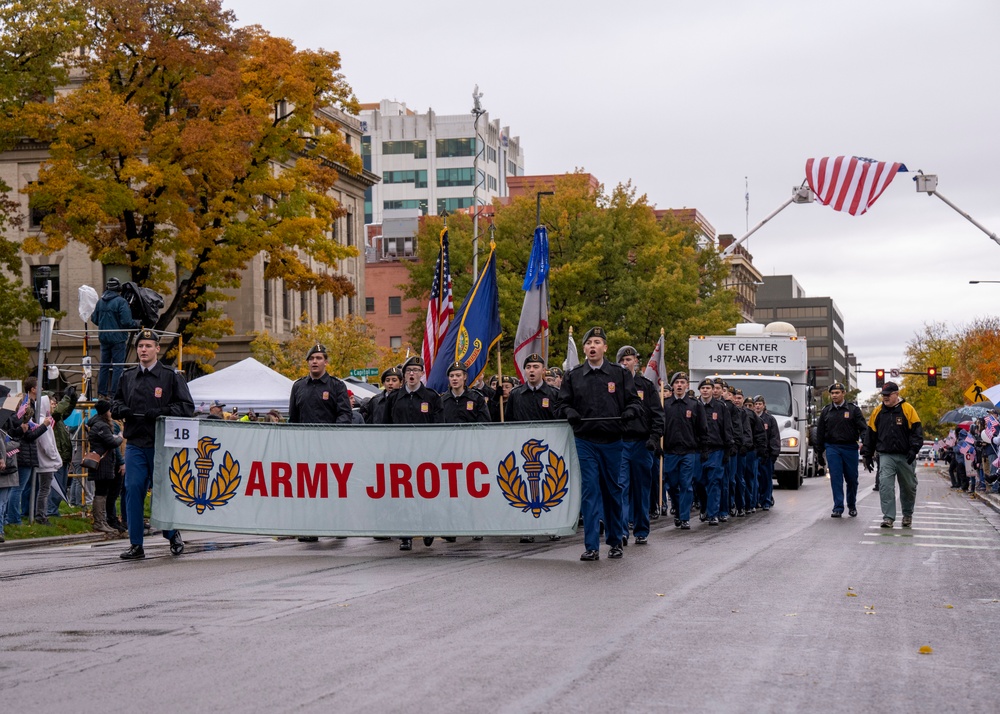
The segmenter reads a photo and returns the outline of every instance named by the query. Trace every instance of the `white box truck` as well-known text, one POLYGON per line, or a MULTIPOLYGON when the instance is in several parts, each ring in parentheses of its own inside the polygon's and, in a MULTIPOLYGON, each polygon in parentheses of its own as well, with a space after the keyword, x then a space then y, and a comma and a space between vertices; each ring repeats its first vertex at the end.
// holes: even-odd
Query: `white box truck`
POLYGON ((722 377, 728 384, 740 388, 746 396, 763 395, 769 411, 777 421, 781 437, 781 452, 775 467, 775 478, 781 488, 799 489, 807 467, 808 420, 811 395, 808 383, 808 364, 806 339, 798 337, 794 326, 784 322, 774 322, 767 325, 748 323, 737 325, 735 334, 724 336, 690 336, 688 370, 693 389, 705 377, 722 377))

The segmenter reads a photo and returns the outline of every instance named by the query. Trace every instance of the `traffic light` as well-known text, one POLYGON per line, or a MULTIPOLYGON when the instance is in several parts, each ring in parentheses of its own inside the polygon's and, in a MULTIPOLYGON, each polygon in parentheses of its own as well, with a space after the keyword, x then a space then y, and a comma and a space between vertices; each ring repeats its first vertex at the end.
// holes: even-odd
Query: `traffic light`
POLYGON ((937 380, 937 371, 936 367, 928 367, 927 370, 927 384, 930 388, 936 386, 937 380))
POLYGON ((885 378, 885 369, 875 369, 875 380, 877 388, 881 388, 884 386, 885 378))

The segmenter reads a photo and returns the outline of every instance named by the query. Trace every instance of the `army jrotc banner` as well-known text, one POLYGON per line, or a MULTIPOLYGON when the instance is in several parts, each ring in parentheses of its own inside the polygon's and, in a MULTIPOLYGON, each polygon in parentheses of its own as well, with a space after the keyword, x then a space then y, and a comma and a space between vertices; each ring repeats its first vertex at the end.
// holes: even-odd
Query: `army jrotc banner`
POLYGON ((352 536, 570 535, 576 530, 581 501, 579 463, 572 431, 567 424, 463 424, 424 426, 327 426, 283 425, 171 418, 158 421, 151 524, 156 528, 278 535, 352 536))

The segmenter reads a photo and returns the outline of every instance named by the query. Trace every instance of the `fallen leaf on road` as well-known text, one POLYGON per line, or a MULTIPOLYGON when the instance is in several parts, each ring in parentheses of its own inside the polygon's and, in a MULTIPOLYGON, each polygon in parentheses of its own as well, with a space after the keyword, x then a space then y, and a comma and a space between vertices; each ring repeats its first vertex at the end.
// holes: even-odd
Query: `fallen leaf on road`
POLYGON ((789 617, 796 617, 797 615, 797 613, 790 613, 792 614, 787 614, 784 616, 789 617))
POLYGON ((853 591, 855 589, 852 587, 847 587, 848 592, 849 591, 853 591))
POLYGON ((926 646, 921 646, 919 650, 918 649, 919 654, 929 655, 933 653, 932 647, 925 645, 926 646))
POLYGON ((666 595, 662 593, 657 593, 655 594, 659 597, 662 597, 666 595))
POLYGON ((943 606, 946 609, 954 609, 954 606, 950 604, 947 604, 943 606))
POLYGON ((864 615, 865 614, 868 615, 872 615, 877 614, 873 611, 865 611, 864 615))
POLYGON ((848 597, 857 597, 857 593, 853 592, 847 592, 846 595, 848 597))
POLYGON ((344 603, 340 604, 337 604, 338 607, 348 607, 351 605, 348 603, 344 603))

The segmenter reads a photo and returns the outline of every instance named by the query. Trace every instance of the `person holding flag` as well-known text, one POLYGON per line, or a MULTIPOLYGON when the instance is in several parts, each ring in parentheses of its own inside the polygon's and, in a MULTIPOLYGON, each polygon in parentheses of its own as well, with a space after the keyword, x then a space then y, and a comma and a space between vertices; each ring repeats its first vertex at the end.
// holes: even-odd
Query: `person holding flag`
POLYGON ((622 493, 623 521, 626 525, 622 544, 627 544, 629 526, 633 529, 636 545, 646 545, 650 529, 650 495, 653 463, 656 452, 660 452, 660 443, 663 427, 663 411, 657 387, 642 375, 638 374, 639 356, 634 347, 626 345, 618 350, 616 357, 618 364, 633 375, 636 391, 642 406, 641 415, 625 423, 620 474, 622 493))
POLYGON ((525 379, 521 366, 528 356, 538 354, 546 361, 548 354, 548 282, 549 260, 548 241, 546 228, 540 225, 535 229, 533 246, 522 287, 525 293, 522 309, 515 339, 514 360, 518 378, 524 383, 525 379))

